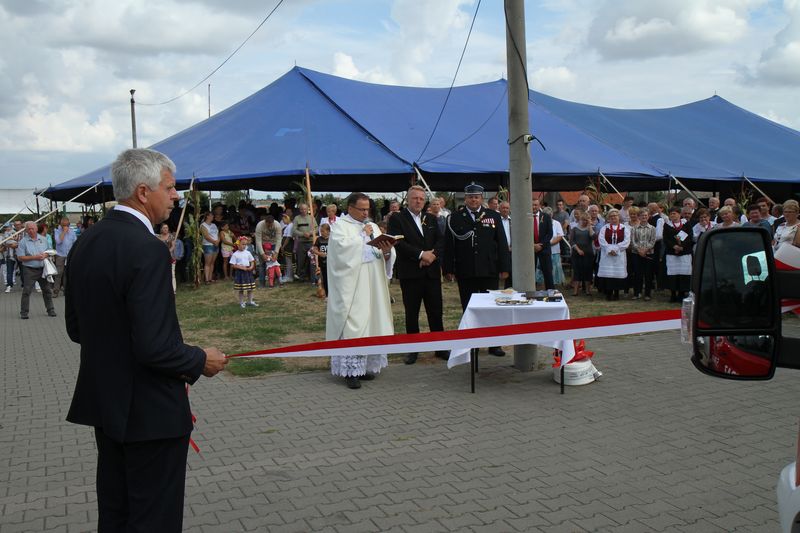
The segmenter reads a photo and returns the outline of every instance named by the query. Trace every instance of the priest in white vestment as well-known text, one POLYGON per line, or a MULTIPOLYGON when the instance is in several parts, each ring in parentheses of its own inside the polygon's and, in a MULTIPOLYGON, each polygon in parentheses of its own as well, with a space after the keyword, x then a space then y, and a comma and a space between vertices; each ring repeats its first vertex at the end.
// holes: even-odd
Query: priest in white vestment
MULTIPOLYGON (((326 340, 335 340, 394 334, 388 282, 391 276, 395 257, 393 245, 386 243, 378 247, 366 244, 382 233, 378 226, 369 220, 370 200, 363 193, 352 193, 347 200, 347 214, 339 218, 331 228, 327 254, 327 264, 329 288, 326 327, 326 340)), ((344 377, 349 388, 360 388, 360 380, 371 380, 384 367, 388 365, 386 354, 331 356, 331 371, 333 375, 344 377)))

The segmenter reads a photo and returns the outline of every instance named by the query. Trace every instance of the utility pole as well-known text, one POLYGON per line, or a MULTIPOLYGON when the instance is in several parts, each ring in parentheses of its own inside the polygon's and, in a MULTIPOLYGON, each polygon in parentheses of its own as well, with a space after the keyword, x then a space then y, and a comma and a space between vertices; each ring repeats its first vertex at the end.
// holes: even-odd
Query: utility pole
MULTIPOLYGON (((512 265, 513 285, 519 291, 535 291, 535 259, 533 241, 532 191, 531 164, 529 145, 531 140, 529 123, 525 25, 523 0, 504 0, 506 28, 508 83, 508 103, 509 181, 511 207, 512 265)), ((525 372, 533 370, 537 362, 537 350, 535 345, 519 345, 514 347, 514 366, 519 370, 525 372)))
POLYGON ((131 111, 132 135, 132 147, 137 149, 136 119, 135 121, 135 102, 134 97, 135 89, 131 89, 130 92, 131 97, 130 101, 131 111))

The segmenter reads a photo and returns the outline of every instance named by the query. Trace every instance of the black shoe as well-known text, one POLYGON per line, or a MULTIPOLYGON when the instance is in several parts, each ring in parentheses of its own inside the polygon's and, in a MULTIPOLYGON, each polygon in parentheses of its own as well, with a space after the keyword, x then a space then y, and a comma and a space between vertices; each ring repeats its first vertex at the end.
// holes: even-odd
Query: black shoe
POLYGON ((49 311, 48 310, 47 315, 50 317, 57 317, 57 313, 53 310, 49 311))
POLYGON ((449 360, 449 352, 445 350, 441 350, 443 351, 436 351, 435 353, 435 357, 436 357, 443 360, 449 360))
POLYGON ((404 362, 406 365, 410 365, 414 364, 417 360, 418 356, 418 353, 407 353, 404 357, 404 362))
POLYGON ((346 377, 345 380, 347 387, 351 389, 358 389, 362 386, 361 385, 359 378, 355 376, 349 376, 351 377, 346 377))
POLYGON ((504 350, 500 347, 493 347, 489 348, 488 353, 494 356, 501 357, 505 356, 506 354, 504 350))
POLYGON ((28 315, 25 315, 21 314, 20 317, 22 319, 29 319, 28 315))
POLYGON ((376 379, 376 374, 372 373, 365 373, 364 375, 360 376, 358 376, 358 379, 364 381, 370 381, 376 379))

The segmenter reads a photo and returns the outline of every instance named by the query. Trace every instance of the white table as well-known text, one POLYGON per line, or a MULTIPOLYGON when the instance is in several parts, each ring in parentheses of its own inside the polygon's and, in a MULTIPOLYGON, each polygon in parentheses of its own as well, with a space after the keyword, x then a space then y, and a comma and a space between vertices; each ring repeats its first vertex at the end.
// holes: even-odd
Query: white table
MULTIPOLYGON (((529 305, 514 305, 502 306, 496 304, 494 295, 486 293, 475 293, 471 298, 459 324, 459 329, 463 329, 520 324, 566 319, 570 317, 568 307, 565 300, 558 302, 543 302, 537 301, 529 305)), ((472 362, 473 380, 472 390, 474 393, 474 373, 477 369, 476 360, 472 358, 470 347, 451 351, 448 361, 448 368, 472 362)), ((570 358, 574 357, 574 346, 573 339, 562 339, 558 341, 542 344, 562 351, 562 357, 570 358)))

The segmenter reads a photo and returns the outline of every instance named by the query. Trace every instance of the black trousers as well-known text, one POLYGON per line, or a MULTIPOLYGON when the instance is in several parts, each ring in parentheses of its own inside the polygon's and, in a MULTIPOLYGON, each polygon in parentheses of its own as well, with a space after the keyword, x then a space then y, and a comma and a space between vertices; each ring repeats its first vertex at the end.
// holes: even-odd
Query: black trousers
POLYGON ((545 289, 553 289, 555 288, 553 280, 552 257, 550 251, 550 246, 546 244, 541 252, 535 254, 536 263, 541 269, 543 276, 545 287, 545 289))
POLYGON ((487 277, 459 278, 457 279, 462 310, 466 309, 472 294, 485 292, 489 290, 498 290, 499 278, 495 276, 493 277, 487 277))
POLYGON ((441 283, 441 277, 434 278, 401 279, 400 283, 405 314, 405 321, 406 333, 420 333, 419 316, 421 304, 424 303, 430 331, 443 331, 443 309, 441 283))
POLYGON ((640 295, 644 284, 644 295, 649 298, 652 292, 655 269, 656 266, 654 256, 650 255, 643 257, 636 253, 632 253, 632 286, 634 295, 640 295))
POLYGON ((176 438, 130 443, 119 443, 106 436, 100 428, 94 428, 98 452, 97 474, 98 520, 98 532, 124 532, 128 533, 181 532, 183 519, 185 480, 189 435, 176 438))

